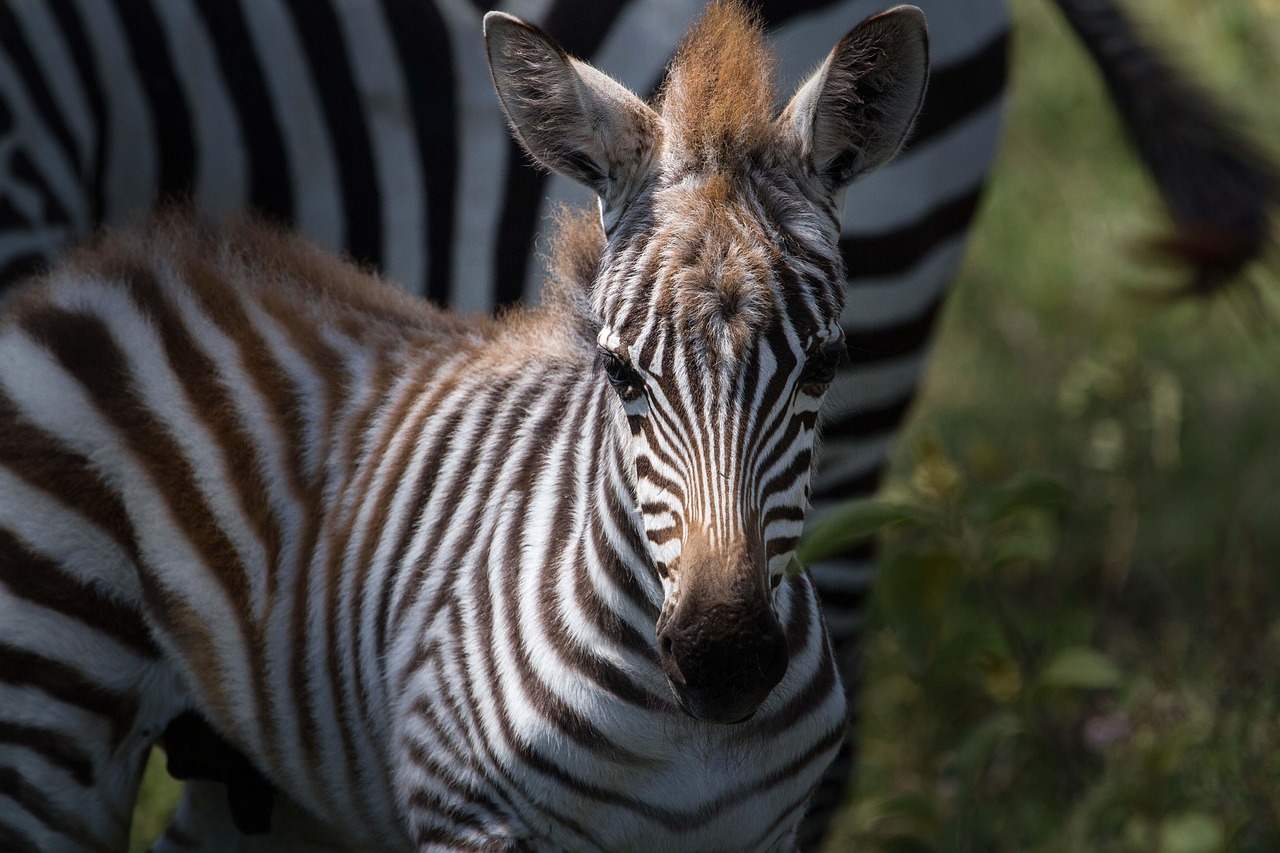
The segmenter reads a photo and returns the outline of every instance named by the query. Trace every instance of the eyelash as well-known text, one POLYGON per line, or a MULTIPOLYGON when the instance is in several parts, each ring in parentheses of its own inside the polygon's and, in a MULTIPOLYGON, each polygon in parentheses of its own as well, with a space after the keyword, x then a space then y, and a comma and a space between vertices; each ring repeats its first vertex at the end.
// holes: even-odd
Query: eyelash
POLYGON ((633 402, 643 394, 644 388, 643 378, 627 361, 617 354, 609 350, 599 349, 597 355, 597 360, 611 384, 624 402, 633 402))
POLYGON ((800 383, 805 385, 818 386, 827 386, 834 380, 838 367, 849 362, 848 352, 844 340, 841 340, 826 344, 808 359, 800 375, 800 383))

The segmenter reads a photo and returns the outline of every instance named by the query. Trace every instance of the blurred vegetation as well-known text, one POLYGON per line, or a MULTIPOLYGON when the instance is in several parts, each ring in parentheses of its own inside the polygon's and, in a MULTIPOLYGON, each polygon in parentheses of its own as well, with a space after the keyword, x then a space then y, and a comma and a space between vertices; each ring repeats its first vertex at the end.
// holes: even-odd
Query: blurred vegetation
MULTIPOLYGON (((1249 272, 1251 285, 1209 302, 1167 304, 1139 295, 1181 284, 1177 272, 1147 264, 1134 247, 1165 227, 1157 197, 1122 138, 1095 69, 1047 0, 1015 0, 1016 34, 1007 136, 963 276, 950 298, 927 380, 879 500, 856 504, 807 543, 812 552, 879 530, 883 567, 868 628, 858 786, 829 849, 871 851, 1098 851, 1172 853, 1280 850, 1280 304, 1277 265, 1249 272)), ((1126 4, 1178 61, 1225 97, 1275 155, 1280 151, 1280 2, 1273 0, 1148 0, 1126 4)))
MULTIPOLYGON (((1160 306, 1134 292, 1179 284, 1176 273, 1146 265, 1133 248, 1163 228, 1158 199, 1125 145, 1094 68, 1047 0, 1013 0, 1017 23, 1007 135, 963 277, 950 298, 926 384, 880 500, 851 506, 840 524, 842 536, 881 536, 885 557, 868 633, 858 787, 828 849, 909 853, 989 851, 1204 853, 1280 850, 1280 365, 1280 281, 1272 270, 1251 271, 1256 289, 1205 302, 1160 306)), ((1280 0, 1129 0, 1127 4, 1184 65, 1229 100, 1262 140, 1280 140, 1280 0)), ((163 829, 178 789, 153 760, 135 822, 136 851, 163 829)))

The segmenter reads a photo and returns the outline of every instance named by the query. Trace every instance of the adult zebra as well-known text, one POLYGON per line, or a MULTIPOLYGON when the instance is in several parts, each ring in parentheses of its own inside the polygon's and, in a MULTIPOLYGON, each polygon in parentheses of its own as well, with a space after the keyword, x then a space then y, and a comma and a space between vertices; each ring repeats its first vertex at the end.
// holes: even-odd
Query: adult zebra
POLYGON ((136 234, 108 234, 20 292, 0 326, 0 611, 1 689, 0 741, 0 843, 14 851, 119 849, 145 754, 170 718, 194 708, 340 843, 417 850, 791 850, 805 805, 845 735, 845 699, 811 578, 787 571, 804 522, 819 405, 844 353, 838 198, 846 185, 883 165, 900 147, 923 101, 929 46, 920 10, 901 6, 860 23, 778 113, 764 34, 738 4, 715 3, 682 44, 661 99, 651 107, 516 18, 491 12, 485 25, 495 84, 514 131, 535 158, 598 193, 605 228, 594 213, 565 226, 562 293, 541 310, 468 321, 436 310, 304 243, 253 223, 210 234, 206 225, 161 221, 136 234))
MULTIPOLYGON (((252 206, 381 268, 411 290, 471 311, 535 297, 540 284, 532 255, 549 204, 575 197, 571 183, 530 170, 506 135, 477 43, 482 3, 406 0, 4 0, 0 13, 0 287, 102 221, 120 222, 152 204, 158 195, 189 195, 211 213, 252 206)), ((914 394, 934 319, 958 262, 998 137, 1008 34, 1005 0, 919 0, 930 21, 935 73, 913 144, 900 160, 858 186, 847 197, 841 246, 850 276, 844 328, 855 362, 839 374, 815 496, 820 503, 866 493, 875 487, 895 431, 914 394)), ((1206 268, 1229 268, 1256 251, 1261 221, 1249 195, 1273 187, 1240 148, 1143 54, 1108 0, 1058 0, 1101 60, 1114 90, 1150 122, 1148 158, 1172 175, 1205 175, 1194 191, 1169 193, 1180 222, 1226 221, 1245 242, 1206 268), (1224 214, 1224 200, 1244 200, 1224 214)), ((504 7, 544 26, 573 52, 589 58, 641 93, 655 89, 676 36, 701 5, 698 0, 529 0, 504 7)), ((782 76, 795 82, 821 55, 829 35, 885 5, 877 0, 763 2, 762 12, 782 50, 782 76)), ((815 568, 833 635, 847 662, 855 661, 861 612, 874 573, 867 553, 815 568)), ((844 783, 837 770, 814 813, 836 805, 844 783)), ((851 665, 845 683, 854 688, 858 669, 851 665)))

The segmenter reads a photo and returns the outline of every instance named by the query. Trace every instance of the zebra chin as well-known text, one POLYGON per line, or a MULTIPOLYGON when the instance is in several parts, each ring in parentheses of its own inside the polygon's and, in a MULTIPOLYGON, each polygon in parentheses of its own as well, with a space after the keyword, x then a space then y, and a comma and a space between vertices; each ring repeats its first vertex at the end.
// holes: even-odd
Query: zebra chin
POLYGON ((750 694, 720 690, 691 689, 678 685, 669 678, 678 706, 688 716, 701 722, 730 725, 746 723, 752 719, 760 706, 772 691, 772 687, 750 694))

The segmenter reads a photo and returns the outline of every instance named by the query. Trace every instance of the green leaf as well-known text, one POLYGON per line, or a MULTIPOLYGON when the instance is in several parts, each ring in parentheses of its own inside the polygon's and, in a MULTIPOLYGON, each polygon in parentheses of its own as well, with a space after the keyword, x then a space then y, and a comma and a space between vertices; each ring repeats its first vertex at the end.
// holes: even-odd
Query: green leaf
POLYGON ((936 832, 941 824, 937 804, 933 798, 919 791, 907 791, 889 798, 881 806, 882 816, 903 820, 918 829, 936 832))
POLYGON ((1073 647, 1064 650, 1055 657, 1042 672, 1041 681, 1045 686, 1084 689, 1116 689, 1123 683, 1123 674, 1117 665, 1106 655, 1098 650, 1086 647, 1073 647))
POLYGON ((838 508, 812 526, 804 535, 797 551, 797 559, 806 566, 868 540, 889 527, 922 520, 925 516, 919 509, 905 505, 888 503, 869 498, 849 502, 838 508))
POLYGON ((992 490, 986 497, 978 514, 983 521, 990 523, 1003 519, 1015 513, 1030 509, 1061 509, 1070 505, 1073 497, 1071 491, 1057 481, 1043 475, 1025 474, 1013 478, 1008 482, 992 490))
POLYGON ((1002 711, 991 715, 971 730, 955 753, 951 763, 951 770, 961 785, 971 789, 979 782, 987 767, 992 755, 1002 742, 1023 733, 1024 727, 1015 713, 1002 711))
POLYGON ((996 565, 1014 561, 1023 561, 1036 564, 1048 563, 1053 557, 1057 547, 1057 538, 1056 531, 1051 525, 1039 524, 1026 527, 1000 536, 991 549, 991 562, 996 565))
POLYGON ((1160 831, 1159 853, 1216 853, 1224 849, 1226 838, 1221 824, 1212 816, 1202 813, 1188 813, 1168 818, 1162 823, 1160 831))
POLYGON ((898 835, 882 840, 878 848, 886 853, 936 853, 936 847, 922 839, 911 835, 898 835))
POLYGON ((922 677, 934 655, 943 625, 943 608, 962 574, 959 558, 948 552, 924 552, 908 551, 887 554, 878 586, 878 598, 887 623, 892 631, 913 675, 918 679, 922 677))

